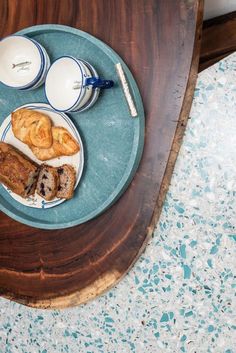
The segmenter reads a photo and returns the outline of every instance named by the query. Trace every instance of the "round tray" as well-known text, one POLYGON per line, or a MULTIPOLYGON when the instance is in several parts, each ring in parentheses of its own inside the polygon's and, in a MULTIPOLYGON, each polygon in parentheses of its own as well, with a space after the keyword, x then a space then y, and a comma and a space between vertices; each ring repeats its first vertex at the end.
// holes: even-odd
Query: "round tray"
MULTIPOLYGON (((82 178, 73 198, 54 208, 46 210, 30 209, 11 199, 4 188, 0 186, 0 209, 13 218, 25 224, 35 227, 46 229, 56 229, 65 228, 77 225, 92 219, 100 214, 113 204, 123 193, 131 181, 140 162, 144 141, 144 114, 142 102, 135 80, 127 67, 120 57, 108 46, 91 35, 76 29, 60 25, 42 25, 27 28, 17 33, 26 35, 34 39, 44 46, 48 53, 52 62, 59 57, 65 55, 71 55, 86 60, 94 66, 100 76, 115 81, 115 87, 102 92, 94 106, 86 112, 68 114, 77 128, 83 141, 85 158, 82 178), (132 94, 138 114, 136 118, 131 117, 127 103, 115 67, 116 63, 121 63, 123 68, 132 94)), ((44 86, 32 91, 15 91, 0 84, 0 125, 6 116, 18 106, 34 102, 47 102, 44 92, 44 86)))

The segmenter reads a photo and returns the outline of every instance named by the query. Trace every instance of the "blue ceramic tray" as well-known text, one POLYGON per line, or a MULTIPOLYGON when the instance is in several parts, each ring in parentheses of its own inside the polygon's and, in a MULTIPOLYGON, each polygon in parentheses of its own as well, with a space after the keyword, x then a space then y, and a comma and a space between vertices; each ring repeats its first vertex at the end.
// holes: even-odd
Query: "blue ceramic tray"
MULTIPOLYGON (((140 162, 144 141, 144 114, 142 102, 138 88, 132 75, 122 59, 108 46, 94 37, 86 33, 70 27, 58 25, 41 25, 24 29, 17 34, 23 34, 35 39, 45 47, 52 61, 63 55, 70 55, 84 59, 94 66, 100 76, 114 80, 115 88, 103 91, 95 104, 90 110, 80 113, 68 114, 80 133, 84 146, 85 162, 82 178, 76 190, 74 198, 48 210, 33 209, 22 205, 13 199, 1 185, 0 188, 0 210, 16 220, 31 226, 46 229, 56 229, 65 228, 77 225, 92 219, 100 214, 113 204, 123 193, 131 181, 140 162), (138 114, 136 118, 131 117, 129 111, 115 67, 119 61, 122 65, 134 99, 138 114)), ((0 84, 0 124, 11 111, 24 104, 38 102, 46 102, 43 86, 33 91, 25 92, 12 90, 0 84)))

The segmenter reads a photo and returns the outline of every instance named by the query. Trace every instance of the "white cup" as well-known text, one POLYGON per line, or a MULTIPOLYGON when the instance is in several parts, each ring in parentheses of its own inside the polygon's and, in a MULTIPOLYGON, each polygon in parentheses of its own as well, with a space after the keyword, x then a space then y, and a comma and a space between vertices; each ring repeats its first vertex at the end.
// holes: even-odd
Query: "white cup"
POLYGON ((31 90, 36 88, 43 84, 45 80, 47 72, 50 66, 50 60, 45 49, 39 43, 32 39, 21 35, 12 35, 5 38, 0 41, 0 82, 11 88, 22 90, 31 90))
POLYGON ((45 84, 45 94, 49 103, 55 110, 65 112, 80 112, 90 108, 96 101, 99 95, 100 89, 111 88, 114 84, 114 82, 110 80, 102 80, 98 75, 96 71, 91 64, 81 59, 78 59, 71 56, 62 56, 53 63, 47 73, 45 84))

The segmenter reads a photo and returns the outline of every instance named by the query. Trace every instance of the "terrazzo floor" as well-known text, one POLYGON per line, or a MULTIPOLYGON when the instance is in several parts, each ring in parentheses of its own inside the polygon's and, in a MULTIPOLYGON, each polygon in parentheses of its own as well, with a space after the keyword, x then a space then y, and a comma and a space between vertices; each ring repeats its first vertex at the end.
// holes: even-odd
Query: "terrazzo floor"
POLYGON ((77 353, 116 353, 157 353, 193 352, 200 353, 236 353, 236 303, 235 296, 236 282, 235 278, 236 256, 236 93, 236 53, 199 74, 195 96, 186 133, 160 219, 153 236, 145 252, 130 272, 116 287, 100 298, 80 307, 61 311, 47 311, 31 309, 0 298, 0 353, 58 353, 62 352, 77 353))

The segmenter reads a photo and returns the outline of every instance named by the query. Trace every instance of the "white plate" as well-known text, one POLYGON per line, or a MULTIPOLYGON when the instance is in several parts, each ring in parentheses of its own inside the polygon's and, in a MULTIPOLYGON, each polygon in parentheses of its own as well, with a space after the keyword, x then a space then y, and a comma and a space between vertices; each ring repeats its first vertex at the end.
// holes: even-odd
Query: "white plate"
MULTIPOLYGON (((39 164, 45 163, 52 166, 56 167, 60 166, 64 164, 70 164, 75 168, 76 172, 76 183, 75 187, 77 187, 81 177, 83 169, 84 163, 84 154, 83 145, 79 134, 75 126, 65 113, 57 112, 53 109, 50 105, 42 103, 30 103, 17 108, 16 110, 21 108, 25 108, 35 110, 39 112, 47 114, 51 119, 54 126, 61 126, 67 129, 80 145, 80 151, 74 155, 70 156, 66 156, 55 158, 51 160, 43 162, 37 159, 32 152, 28 146, 16 138, 13 133, 11 123, 11 114, 4 120, 0 128, 0 140, 12 145, 18 149, 32 160, 39 164)), ((25 199, 14 193, 3 185, 4 187, 15 200, 26 206, 35 208, 44 209, 53 207, 58 205, 65 201, 65 199, 58 199, 56 198, 51 201, 46 201, 36 193, 33 195, 25 199)))

